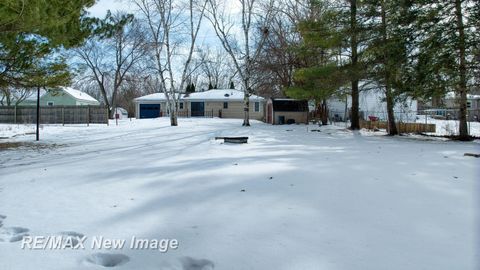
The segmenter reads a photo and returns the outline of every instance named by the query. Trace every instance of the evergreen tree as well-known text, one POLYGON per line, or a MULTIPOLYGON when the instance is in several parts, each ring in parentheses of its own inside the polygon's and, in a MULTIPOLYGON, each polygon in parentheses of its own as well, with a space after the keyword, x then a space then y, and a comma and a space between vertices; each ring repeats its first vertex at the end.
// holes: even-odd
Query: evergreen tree
POLYGON ((27 86, 39 73, 31 72, 38 67, 35 63, 41 62, 54 51, 59 48, 70 48, 78 45, 90 34, 90 25, 94 20, 85 17, 85 9, 93 5, 95 1, 91 0, 76 1, 64 0, 47 1, 39 0, 27 0, 23 1, 11 0, 3 0, 0 4, 0 89, 8 86, 17 87, 27 86))
POLYGON ((367 78, 373 81, 384 90, 387 109, 388 131, 389 135, 397 135, 398 132, 395 121, 394 107, 397 101, 402 98, 407 86, 404 81, 405 80, 409 53, 407 44, 408 38, 408 27, 403 27, 408 24, 406 16, 409 6, 408 1, 384 0, 379 1, 369 0, 364 2, 368 8, 367 14, 369 21, 368 31, 369 41, 364 54, 367 64, 367 78))
POLYGON ((365 66, 362 60, 362 54, 363 50, 366 46, 366 42, 365 19, 364 13, 365 9, 364 0, 345 0, 339 2, 338 6, 334 6, 338 11, 336 19, 339 23, 338 34, 343 36, 344 42, 342 48, 342 54, 348 56, 348 61, 342 63, 343 68, 348 75, 348 78, 350 82, 350 94, 352 99, 351 116, 351 122, 350 129, 355 130, 360 129, 359 100, 359 84, 360 80, 365 78, 365 66))
POLYGON ((208 89, 209 90, 214 89, 214 87, 211 82, 209 82, 208 89))
POLYGON ((297 49, 299 54, 304 60, 306 64, 306 68, 300 68, 294 72, 294 86, 286 89, 286 94, 291 97, 312 100, 314 100, 323 124, 328 124, 328 110, 326 100, 332 96, 340 87, 346 83, 346 77, 344 71, 338 62, 338 55, 341 47, 342 37, 338 32, 335 26, 335 19, 337 15, 334 11, 325 7, 322 3, 318 2, 315 7, 315 16, 308 20, 303 21, 298 25, 298 29, 302 37, 303 41, 302 45, 297 49))
POLYGON ((415 94, 427 98, 433 96, 444 96, 446 92, 453 91, 456 95, 459 112, 459 139, 464 140, 470 139, 468 132, 467 119, 467 94, 475 87, 476 73, 478 77, 479 59, 474 55, 478 53, 480 41, 479 30, 479 1, 465 0, 442 1, 426 0, 420 2, 412 7, 415 18, 414 30, 415 38, 414 42, 418 50, 416 60, 412 64, 411 84, 413 85, 412 90, 415 94))
POLYGON ((235 89, 235 86, 233 81, 231 81, 229 87, 231 89, 235 89))

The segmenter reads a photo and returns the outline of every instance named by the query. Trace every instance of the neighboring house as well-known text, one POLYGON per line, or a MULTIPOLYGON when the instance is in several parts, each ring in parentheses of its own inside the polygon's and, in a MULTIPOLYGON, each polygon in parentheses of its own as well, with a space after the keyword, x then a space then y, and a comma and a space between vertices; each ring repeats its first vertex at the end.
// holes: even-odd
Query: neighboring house
MULTIPOLYGON (((377 117, 381 120, 387 120, 387 109, 384 92, 380 90, 371 90, 367 91, 359 92, 359 103, 360 117, 367 121, 369 116, 373 116, 377 117)), ((349 95, 348 99, 338 99, 332 98, 328 100, 329 117, 343 121, 346 119, 350 119, 351 105, 351 98, 349 95)), ((403 102, 397 102, 394 107, 395 117, 397 121, 412 121, 416 120, 418 101, 409 97, 403 102)))
MULTIPOLYGON (((423 113, 439 119, 458 119, 459 115, 459 109, 458 96, 453 92, 448 92, 443 98, 439 98, 433 99, 422 104, 424 109, 425 109, 423 113)), ((480 117, 480 95, 471 94, 467 94, 467 117, 469 121, 479 121, 480 117)))
MULTIPOLYGON (((179 94, 178 100, 179 102, 178 108, 179 116, 199 117, 208 116, 226 118, 232 118, 243 119, 244 115, 244 92, 232 89, 215 89, 202 92, 197 92, 186 94, 179 94)), ((149 95, 140 97, 135 99, 136 109, 135 114, 136 118, 154 118, 164 116, 168 114, 167 101, 164 93, 156 93, 149 95)), ((265 99, 255 95, 249 97, 250 103, 250 119, 264 120, 264 109, 265 99)))
POLYGON ((71 106, 94 105, 100 105, 99 101, 92 97, 86 93, 69 87, 61 87, 47 91, 44 95, 41 96, 40 101, 40 106, 71 106))
MULTIPOLYGON (((453 92, 448 92, 443 101, 446 109, 459 109, 458 99, 455 93, 453 92)), ((480 95, 477 95, 467 94, 467 109, 470 110, 480 110, 480 95)))
POLYGON ((307 100, 283 99, 272 98, 267 101, 267 111, 266 122, 272 124, 288 124, 301 123, 308 124, 309 105, 307 100))

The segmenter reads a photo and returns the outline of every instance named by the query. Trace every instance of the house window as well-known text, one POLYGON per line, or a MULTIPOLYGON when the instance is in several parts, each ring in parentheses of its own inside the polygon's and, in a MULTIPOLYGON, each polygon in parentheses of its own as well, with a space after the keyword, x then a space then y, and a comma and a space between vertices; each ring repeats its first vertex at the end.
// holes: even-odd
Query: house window
POLYGON ((181 102, 179 104, 179 109, 183 110, 184 108, 184 104, 185 103, 181 102))
POLYGON ((255 112, 259 112, 259 108, 260 106, 259 102, 255 102, 255 112))
POLYGON ((467 102, 467 108, 471 108, 471 104, 472 106, 471 102, 467 102))
POLYGON ((224 102, 223 104, 223 108, 226 109, 228 109, 228 102, 224 102))
POLYGON ((54 102, 52 101, 48 101, 47 104, 47 106, 54 106, 54 102))

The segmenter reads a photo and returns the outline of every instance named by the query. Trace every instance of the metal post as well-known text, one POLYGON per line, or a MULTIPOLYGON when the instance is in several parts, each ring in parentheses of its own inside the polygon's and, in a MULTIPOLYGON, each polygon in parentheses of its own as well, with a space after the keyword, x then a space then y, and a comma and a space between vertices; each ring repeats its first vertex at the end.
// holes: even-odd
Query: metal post
POLYGON ((90 105, 87 105, 87 128, 89 126, 90 118, 90 105))
POLYGON ((17 122, 17 104, 15 104, 14 111, 14 124, 18 123, 17 122))
POLYGON ((40 87, 37 87, 37 99, 36 118, 36 141, 39 141, 39 135, 40 117, 40 87))
POLYGON ((62 109, 62 126, 66 125, 65 124, 65 108, 63 105, 61 109, 62 109))

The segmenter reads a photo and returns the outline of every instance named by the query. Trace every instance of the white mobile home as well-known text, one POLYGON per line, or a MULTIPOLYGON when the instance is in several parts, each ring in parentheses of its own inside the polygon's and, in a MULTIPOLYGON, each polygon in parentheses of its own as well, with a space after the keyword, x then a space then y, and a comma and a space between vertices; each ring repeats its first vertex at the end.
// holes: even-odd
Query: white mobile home
MULTIPOLYGON (((369 116, 374 116, 381 120, 387 120, 387 109, 384 92, 379 90, 371 90, 369 91, 364 91, 359 93, 359 102, 360 116, 367 121, 369 116)), ((397 102, 394 108, 396 119, 400 121, 411 121, 415 120, 417 112, 417 100, 408 97, 404 102, 397 102)), ((331 98, 328 102, 330 117, 343 121, 345 118, 350 119, 349 115, 352 103, 351 96, 347 99, 340 100, 342 99, 331 98)))

